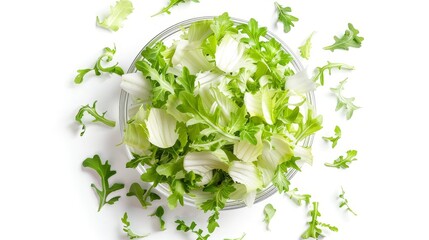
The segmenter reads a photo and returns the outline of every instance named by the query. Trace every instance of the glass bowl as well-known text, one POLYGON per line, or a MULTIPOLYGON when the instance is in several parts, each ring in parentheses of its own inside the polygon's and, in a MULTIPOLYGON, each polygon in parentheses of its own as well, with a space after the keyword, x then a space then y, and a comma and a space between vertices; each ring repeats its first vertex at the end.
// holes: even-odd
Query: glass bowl
MULTIPOLYGON (((161 32, 148 42, 137 55, 126 73, 132 73, 136 72, 135 63, 142 59, 142 52, 146 47, 151 47, 160 41, 162 41, 168 44, 173 40, 178 38, 183 29, 189 28, 191 24, 199 21, 208 20, 212 20, 215 16, 207 16, 203 17, 193 18, 178 23, 171 26, 161 32)), ((132 104, 132 99, 127 92, 121 89, 119 108, 119 112, 120 130, 123 136, 126 125, 129 118, 129 109, 132 104)), ((276 39, 282 46, 283 50, 290 54, 293 58, 291 64, 296 73, 303 70, 302 64, 290 48, 279 38, 272 33, 268 31, 265 38, 268 40, 272 38, 276 39)), ((275 186, 271 185, 256 193, 255 203, 262 201, 275 194, 277 190, 275 186)), ((242 200, 228 200, 223 210, 235 209, 247 206, 242 200)), ((159 184, 156 188, 157 191, 166 196, 170 195, 169 185, 164 184, 159 184)), ((302 140, 302 147, 310 147, 313 142, 314 134, 302 140)), ((315 113, 315 101, 314 92, 309 92, 306 97, 310 103, 315 113)), ((184 197, 184 204, 190 206, 196 206, 193 198, 186 195, 184 197)), ((241 24, 247 24, 247 21, 234 18, 230 18, 236 25, 241 24)), ((287 177, 289 180, 293 178, 297 171, 293 169, 287 173, 287 177)), ((142 175, 145 171, 145 166, 139 165, 136 169, 142 175)), ((126 149, 129 159, 132 159, 131 149, 126 145, 126 149)))

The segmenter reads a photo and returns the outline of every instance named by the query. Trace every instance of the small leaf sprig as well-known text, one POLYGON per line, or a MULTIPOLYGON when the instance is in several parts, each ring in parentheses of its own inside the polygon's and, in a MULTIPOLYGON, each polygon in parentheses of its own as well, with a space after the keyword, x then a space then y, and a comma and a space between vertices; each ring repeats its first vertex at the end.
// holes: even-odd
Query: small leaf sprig
POLYGON ((360 107, 355 105, 354 102, 355 98, 353 97, 348 98, 343 96, 342 90, 343 91, 344 90, 344 86, 347 81, 347 77, 345 80, 341 81, 337 87, 335 88, 331 88, 332 93, 334 93, 337 99, 337 105, 335 110, 337 111, 343 108, 346 112, 346 117, 348 121, 352 116, 355 110, 359 109, 360 107))
POLYGON ((307 229, 301 236, 302 239, 306 239, 311 238, 318 239, 318 237, 322 235, 322 230, 320 227, 328 228, 330 230, 336 232, 338 232, 338 228, 329 224, 318 221, 318 217, 322 216, 321 215, 321 214, 318 210, 319 203, 317 202, 313 202, 312 205, 313 205, 313 209, 309 212, 309 216, 311 217, 311 221, 307 223, 309 225, 307 229))
POLYGON ((355 158, 357 154, 357 151, 355 150, 348 150, 346 154, 348 155, 346 157, 342 156, 340 156, 332 163, 325 163, 325 166, 330 167, 341 169, 345 169, 350 167, 349 166, 352 162, 357 160, 357 158, 355 158))
POLYGON ((110 127, 115 127, 116 123, 115 121, 107 119, 104 115, 108 112, 106 111, 104 112, 100 115, 96 110, 96 105, 97 101, 95 101, 91 107, 88 103, 87 105, 81 107, 75 117, 75 120, 82 125, 82 130, 79 136, 83 136, 86 130, 86 126, 83 122, 82 118, 83 118, 85 112, 89 114, 95 118, 92 122, 100 122, 110 127))
POLYGON ((348 203, 348 199, 345 198, 345 192, 342 186, 341 189, 341 195, 340 193, 339 198, 341 201, 339 207, 342 208, 342 207, 346 207, 346 210, 350 212, 354 215, 357 216, 357 213, 351 209, 348 203))
POLYGON ((126 211, 121 219, 121 220, 123 224, 123 230, 127 235, 129 239, 138 239, 147 237, 149 235, 140 235, 136 234, 132 231, 130 227, 131 225, 128 219, 128 215, 126 211))
POLYGON ((332 148, 335 148, 336 144, 337 146, 338 140, 341 138, 341 134, 342 136, 341 130, 339 126, 335 126, 334 132, 334 136, 329 137, 323 136, 325 137, 321 137, 326 141, 328 141, 332 143, 332 148))
POLYGON ((76 71, 78 72, 78 73, 74 80, 75 85, 76 84, 80 84, 83 82, 85 75, 92 71, 94 71, 96 76, 100 76, 102 72, 103 73, 113 73, 119 75, 123 75, 124 73, 123 68, 119 67, 117 63, 111 66, 105 67, 104 68, 103 64, 111 62, 116 52, 116 48, 115 46, 112 48, 106 47, 103 49, 103 53, 97 60, 93 68, 80 69, 76 71))
POLYGON ((285 33, 291 32, 290 31, 293 26, 294 28, 294 22, 297 22, 299 19, 296 17, 290 14, 292 10, 290 7, 284 7, 277 2, 275 2, 276 11, 278 12, 278 21, 283 23, 283 29, 285 33))
POLYGON ((100 155, 95 155, 91 158, 88 158, 83 161, 82 165, 87 168, 91 168, 97 172, 101 180, 101 189, 97 188, 95 184, 91 184, 91 186, 96 192, 98 196, 99 200, 99 204, 98 211, 100 211, 102 207, 106 204, 112 205, 119 200, 120 196, 116 196, 108 199, 109 194, 121 189, 124 188, 124 184, 120 183, 115 183, 110 186, 109 182, 109 178, 116 174, 117 171, 111 170, 111 166, 107 160, 103 165, 99 156, 100 155))
POLYGON ((333 52, 335 50, 349 50, 349 47, 358 48, 362 47, 361 46, 362 42, 365 38, 358 36, 359 32, 351 23, 348 23, 348 28, 345 32, 343 36, 339 37, 335 36, 334 37, 335 42, 331 45, 324 48, 325 50, 329 50, 333 52))

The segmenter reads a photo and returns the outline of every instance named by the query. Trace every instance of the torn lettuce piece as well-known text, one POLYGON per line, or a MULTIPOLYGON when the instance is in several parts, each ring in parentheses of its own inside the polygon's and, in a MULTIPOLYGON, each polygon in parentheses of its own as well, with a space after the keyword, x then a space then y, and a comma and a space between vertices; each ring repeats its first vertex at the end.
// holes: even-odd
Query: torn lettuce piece
POLYGON ((129 73, 122 75, 122 80, 120 86, 121 88, 132 96, 139 99, 144 103, 150 103, 152 95, 152 86, 149 80, 146 79, 141 72, 136 72, 134 73, 129 73))
POLYGON ((218 47, 215 55, 216 65, 219 69, 226 73, 231 74, 237 74, 240 70, 240 69, 248 66, 253 64, 251 59, 245 56, 246 46, 230 34, 228 34, 223 37, 218 47))
POLYGON ((256 161, 258 157, 262 154, 263 148, 263 146, 261 136, 261 132, 258 132, 255 136, 257 140, 257 145, 253 144, 246 140, 241 140, 238 142, 234 144, 233 152, 235 156, 239 159, 245 162, 251 162, 256 161))
POLYGON ((272 170, 273 173, 277 166, 282 163, 290 159, 293 154, 293 152, 287 139, 280 135, 277 134, 272 136, 269 142, 265 141, 263 145, 263 149, 261 157, 258 162, 259 166, 272 170))
POLYGON ((235 182, 243 184, 246 186, 247 193, 253 192, 262 187, 262 183, 259 171, 253 163, 249 163, 240 161, 233 161, 230 165, 228 172, 231 177, 235 182))
POLYGON ((308 75, 307 70, 305 69, 287 78, 286 84, 285 88, 291 90, 296 93, 299 94, 303 95, 316 89, 316 85, 308 75))
POLYGON ((128 15, 132 13, 134 9, 132 2, 129 0, 120 0, 116 2, 115 6, 111 6, 109 15, 101 21, 97 15, 96 22, 97 20, 97 25, 103 28, 113 31, 117 31, 122 27, 122 23, 128 16, 128 15))
POLYGON ((148 118, 146 122, 146 126, 148 131, 148 138, 151 143, 158 147, 163 148, 168 148, 173 146, 178 139, 179 135, 176 131, 176 126, 177 122, 175 118, 162 109, 152 108, 150 110, 148 118))
POLYGON ((194 75, 200 72, 204 72, 213 69, 213 66, 207 59, 203 54, 202 50, 200 47, 201 44, 198 44, 198 42, 191 42, 187 40, 180 40, 177 45, 172 60, 173 67, 180 68, 187 67, 190 73, 194 75))
POLYGON ((185 155, 183 165, 184 163, 184 169, 188 172, 192 171, 197 174, 203 176, 203 179, 206 174, 214 169, 220 169, 226 171, 228 170, 228 165, 225 161, 225 157, 227 162, 227 156, 222 150, 218 150, 216 153, 208 151, 196 152, 190 152, 185 155))

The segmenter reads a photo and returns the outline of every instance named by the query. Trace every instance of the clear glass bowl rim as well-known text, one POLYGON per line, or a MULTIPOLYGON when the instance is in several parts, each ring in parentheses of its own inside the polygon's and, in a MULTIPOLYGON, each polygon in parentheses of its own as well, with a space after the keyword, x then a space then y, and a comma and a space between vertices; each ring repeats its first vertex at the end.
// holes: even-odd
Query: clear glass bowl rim
MULTIPOLYGON (((213 20, 214 16, 204 16, 202 17, 198 17, 185 20, 175 24, 162 31, 153 38, 141 49, 128 69, 127 73, 132 73, 136 72, 135 63, 143 58, 141 54, 144 49, 153 45, 158 41, 162 41, 174 34, 187 28, 193 23, 206 20, 213 20)), ((119 114, 120 130, 123 138, 123 136, 128 120, 129 94, 123 90, 121 90, 119 104, 119 114)), ((296 71, 302 71, 304 68, 301 62, 289 47, 283 41, 270 31, 267 31, 267 35, 264 37, 268 40, 274 38, 281 44, 283 49, 293 57, 292 64, 296 71)), ((276 186, 271 185, 257 193, 256 198, 254 203, 257 203, 268 198, 277 192, 276 186)), ((224 210, 230 210, 245 207, 246 205, 243 201, 233 200, 229 200, 226 204, 224 210)), ((164 184, 159 184, 155 189, 167 197, 170 194, 169 187, 164 184)), ((316 105, 314 93, 312 90, 311 92, 307 93, 307 98, 311 104, 314 114, 316 110, 316 105)), ((314 134, 304 139, 302 145, 304 147, 309 147, 313 144, 314 134)), ((188 196, 184 196, 184 204, 190 206, 196 207, 194 200, 188 196)), ((247 24, 248 21, 231 17, 231 20, 236 24, 247 24)), ((297 171, 293 169, 287 173, 287 178, 291 180, 297 171)), ((145 168, 140 165, 135 169, 141 174, 145 173, 145 168)), ((125 145, 128 157, 130 160, 132 157, 131 151, 129 147, 125 145)))

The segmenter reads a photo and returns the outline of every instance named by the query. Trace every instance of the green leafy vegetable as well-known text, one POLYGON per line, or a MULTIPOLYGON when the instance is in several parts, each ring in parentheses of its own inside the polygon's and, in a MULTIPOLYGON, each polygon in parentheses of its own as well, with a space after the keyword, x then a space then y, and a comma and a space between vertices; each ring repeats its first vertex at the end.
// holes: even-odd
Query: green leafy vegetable
POLYGON ((155 210, 156 211, 149 216, 155 216, 159 219, 160 223, 160 227, 161 231, 162 231, 166 230, 165 226, 165 222, 162 217, 163 217, 164 213, 164 208, 161 206, 160 206, 155 210))
POLYGON ((292 10, 291 9, 290 7, 285 7, 281 6, 278 2, 274 2, 275 6, 278 13, 278 21, 282 22, 283 24, 285 34, 286 33, 288 33, 294 25, 294 21, 295 22, 299 20, 297 17, 293 16, 290 14, 292 10))
POLYGON ((348 203, 348 199, 345 198, 345 192, 343 188, 344 187, 341 187, 341 191, 342 191, 340 195, 339 196, 339 197, 341 201, 339 206, 340 208, 345 207, 346 207, 346 210, 350 212, 354 215, 357 216, 356 212, 353 211, 350 207, 348 203))
POLYGON ((242 31, 242 33, 244 33, 249 37, 242 38, 241 41, 255 47, 259 49, 260 47, 261 41, 261 37, 262 37, 266 36, 267 32, 267 28, 265 27, 259 27, 259 26, 258 22, 254 19, 253 18, 249 20, 248 24, 242 24, 238 26, 238 29, 242 31))
POLYGON ((208 218, 208 222, 207 229, 209 233, 213 233, 216 228, 220 226, 219 225, 217 221, 219 218, 219 211, 217 210, 215 210, 212 215, 208 218))
POLYGON ((95 110, 97 101, 95 101, 92 106, 86 105, 81 107, 75 117, 75 119, 78 123, 82 125, 82 130, 79 136, 83 136, 86 130, 86 126, 83 122, 82 119, 83 117, 85 112, 89 114, 95 118, 92 122, 100 122, 110 127, 115 127, 116 123, 115 121, 110 120, 106 118, 105 117, 106 112, 102 113, 102 115, 101 115, 95 110))
POLYGON ((171 14, 170 9, 180 4, 180 3, 191 2, 199 2, 199 0, 169 0, 169 4, 160 11, 152 16, 156 16, 164 13, 171 14))
POLYGON ((330 167, 332 167, 340 169, 340 168, 343 169, 349 168, 349 166, 352 162, 357 160, 357 158, 355 158, 357 154, 357 151, 355 150, 348 150, 347 153, 347 157, 341 156, 335 160, 334 161, 333 163, 325 163, 325 166, 330 167))
POLYGON ((208 222, 208 226, 207 226, 209 233, 212 233, 219 225, 217 221, 219 218, 219 210, 224 208, 226 203, 229 198, 230 194, 236 190, 230 181, 223 181, 220 185, 216 186, 214 185, 206 187, 204 190, 206 192, 212 193, 213 198, 210 199, 202 203, 200 207, 205 212, 209 211, 213 211, 213 214, 209 217, 208 222))
POLYGON ((346 64, 340 63, 332 63, 328 61, 327 64, 321 67, 317 67, 317 73, 313 79, 313 81, 321 80, 320 81, 320 83, 323 87, 324 83, 325 76, 324 74, 327 69, 330 76, 331 74, 332 69, 345 70, 354 70, 354 67, 346 64))
POLYGON ((345 80, 341 81, 337 87, 335 88, 331 88, 331 90, 335 95, 337 99, 337 103, 336 110, 337 111, 343 108, 346 112, 346 118, 349 120, 352 116, 354 111, 360 108, 353 103, 355 99, 354 97, 348 98, 344 97, 342 93, 343 89, 344 91, 344 86, 347 81, 347 77, 345 80))
POLYGON ((79 84, 82 83, 86 74, 92 71, 94 71, 94 72, 96 76, 100 76, 102 72, 105 73, 113 73, 119 75, 123 75, 124 73, 123 69, 117 65, 119 64, 117 63, 114 65, 106 67, 102 65, 112 61, 114 56, 116 52, 116 47, 112 48, 107 47, 103 49, 103 53, 97 60, 93 68, 91 69, 83 69, 77 70, 78 74, 75 78, 74 81, 75 84, 79 84))
POLYGON ((310 110, 308 110, 306 122, 301 122, 300 121, 298 130, 295 135, 297 141, 299 141, 313 134, 321 129, 322 129, 322 125, 323 119, 321 115, 317 116, 313 119, 313 112, 310 110))
POLYGON ((328 141, 332 142, 332 148, 334 148, 337 144, 338 141, 341 137, 341 130, 339 126, 335 126, 335 127, 334 131, 335 135, 331 137, 324 137, 322 138, 326 141, 328 141))
POLYGON ((108 195, 120 189, 124 188, 124 184, 120 183, 114 183, 111 187, 109 183, 108 179, 117 173, 111 170, 111 165, 106 161, 103 165, 100 158, 98 155, 94 155, 93 158, 88 158, 83 161, 83 167, 91 168, 96 171, 100 178, 101 182, 101 189, 97 188, 95 184, 91 184, 91 186, 96 192, 98 196, 99 200, 99 204, 98 211, 100 211, 102 207, 106 204, 112 205, 119 200, 120 196, 116 196, 108 199, 108 195))
POLYGON ((182 220, 177 220, 174 222, 178 224, 176 229, 179 231, 188 232, 190 232, 189 231, 193 233, 197 236, 196 240, 207 240, 210 236, 210 234, 208 234, 204 235, 204 231, 201 229, 196 229, 197 224, 194 222, 192 222, 189 226, 182 220))
POLYGON ((308 204, 310 203, 311 195, 307 194, 298 194, 298 190, 297 188, 293 188, 295 189, 289 191, 286 193, 289 197, 292 200, 299 206, 301 206, 303 200, 306 203, 304 204, 308 204))
POLYGON ((264 208, 264 221, 266 224, 266 229, 269 230, 269 224, 271 220, 275 214, 276 213, 276 209, 274 208, 272 204, 267 204, 264 208))
POLYGON ((138 235, 133 232, 130 228, 130 224, 131 225, 128 219, 128 215, 126 211, 121 219, 121 220, 123 224, 123 230, 127 235, 129 238, 130 239, 138 239, 147 237, 149 235, 138 235))
POLYGON ((310 57, 311 44, 311 40, 314 34, 314 31, 306 40, 304 44, 303 45, 299 47, 301 57, 307 59, 307 61, 310 57))
POLYGON ((302 239, 306 239, 311 238, 318 239, 320 235, 321 237, 322 235, 322 230, 320 227, 328 228, 330 230, 336 232, 338 231, 338 228, 325 223, 319 222, 317 218, 321 216, 321 214, 318 210, 318 202, 313 202, 313 209, 309 212, 309 216, 311 216, 311 220, 312 221, 308 222, 309 227, 308 228, 301 236, 302 239))
POLYGON ((218 41, 228 32, 236 32, 236 30, 237 29, 233 28, 234 24, 227 12, 226 12, 221 15, 217 17, 214 17, 213 22, 210 26, 210 27, 214 34, 217 41, 218 41))
POLYGON ((157 200, 162 199, 157 194, 151 191, 153 189, 152 185, 148 190, 142 188, 140 184, 136 183, 133 183, 130 187, 127 196, 132 197, 130 196, 135 196, 139 201, 141 205, 145 210, 147 207, 152 205, 151 202, 157 200))
POLYGON ((348 29, 346 30, 344 35, 340 38, 341 37, 334 36, 335 43, 331 45, 324 48, 326 50, 334 51, 335 49, 348 50, 350 46, 351 47, 356 48, 360 48, 361 44, 364 39, 363 37, 358 36, 359 32, 350 22, 348 25, 348 29))
POLYGON ((109 15, 101 21, 100 20, 98 16, 97 17, 96 22, 97 20, 97 25, 103 28, 113 31, 117 31, 122 27, 122 23, 133 11, 134 10, 132 2, 129 0, 120 0, 116 2, 115 6, 111 6, 109 15))
POLYGON ((283 163, 283 164, 278 165, 274 173, 274 176, 272 180, 273 185, 278 189, 279 193, 285 192, 289 191, 290 182, 289 181, 287 178, 286 174, 287 172, 287 163, 283 163))
POLYGON ((154 186, 161 184, 168 185, 171 192, 167 199, 169 208, 175 208, 178 204, 183 205, 186 195, 194 199, 198 208, 211 213, 207 225, 209 234, 219 227, 220 210, 225 208, 228 199, 238 199, 251 206, 259 191, 273 183, 281 193, 290 191, 287 175, 292 169, 300 170, 296 160, 311 164, 313 159, 310 147, 302 147, 299 143, 321 129, 322 118, 308 111, 311 100, 306 98, 306 93, 315 89, 315 83, 301 71, 294 73, 293 58, 276 39, 267 37, 267 28, 262 26, 254 19, 245 24, 235 24, 225 12, 214 19, 198 21, 183 29, 181 36, 168 43, 161 41, 143 50, 142 57, 135 65, 137 72, 122 78, 122 88, 132 96, 132 101, 138 111, 131 112, 124 136, 124 142, 131 150, 133 157, 126 167, 144 166, 147 170, 140 178, 154 186))

